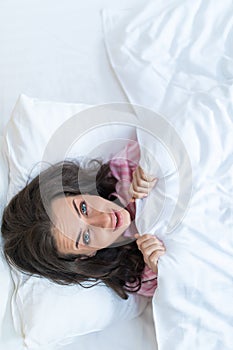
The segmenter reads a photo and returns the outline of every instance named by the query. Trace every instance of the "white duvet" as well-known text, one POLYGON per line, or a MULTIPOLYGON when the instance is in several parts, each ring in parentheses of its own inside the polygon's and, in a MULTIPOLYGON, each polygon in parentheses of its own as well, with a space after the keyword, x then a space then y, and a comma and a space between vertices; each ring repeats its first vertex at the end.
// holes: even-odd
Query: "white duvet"
MULTIPOLYGON (((150 150, 153 161, 143 157, 141 161, 143 167, 150 172, 159 172, 160 181, 149 199, 137 204, 137 225, 141 233, 149 232, 155 234, 164 241, 167 249, 166 254, 160 258, 159 265, 158 287, 153 298, 154 317, 159 350, 229 350, 233 348, 233 274, 232 270, 233 254, 233 80, 233 1, 180 1, 176 0, 166 1, 150 2, 147 7, 137 12, 124 11, 120 13, 108 11, 104 12, 105 39, 110 61, 131 103, 145 107, 163 115, 177 133, 184 146, 191 164, 177 161, 172 154, 177 143, 166 144, 166 128, 160 136, 160 140, 146 130, 139 129, 138 136, 140 144, 150 150), (179 223, 169 230, 169 223, 172 212, 179 203, 178 197, 181 192, 187 196, 186 206, 180 213, 179 223), (167 169, 163 168, 162 148, 170 162, 167 169), (181 166, 188 171, 181 174, 178 170, 181 166), (165 204, 158 206, 160 200, 165 204)), ((153 130, 155 124, 149 118, 145 124, 148 112, 142 112, 142 107, 135 107, 142 125, 153 130)))

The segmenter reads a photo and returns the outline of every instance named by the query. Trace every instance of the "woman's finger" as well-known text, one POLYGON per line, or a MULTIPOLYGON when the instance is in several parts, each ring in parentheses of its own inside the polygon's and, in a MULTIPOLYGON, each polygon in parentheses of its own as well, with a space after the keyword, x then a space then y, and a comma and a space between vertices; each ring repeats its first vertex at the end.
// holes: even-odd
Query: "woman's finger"
POLYGON ((159 258, 166 253, 164 252, 166 251, 160 250, 158 250, 154 251, 146 260, 148 261, 146 262, 149 267, 153 269, 153 266, 156 266, 158 263, 159 258))
POLYGON ((146 197, 147 195, 148 197, 149 191, 146 189, 147 190, 143 189, 140 188, 141 193, 140 191, 139 193, 135 188, 133 183, 132 182, 129 189, 129 193, 132 198, 137 199, 141 199, 146 197))
POLYGON ((156 254, 156 252, 160 251, 165 252, 165 247, 160 246, 156 245, 152 245, 143 250, 142 251, 144 258, 148 259, 149 261, 152 254, 156 254))
POLYGON ((136 234, 135 237, 137 239, 137 243, 140 245, 145 241, 152 239, 155 241, 153 242, 160 242, 162 243, 162 241, 161 241, 154 235, 150 234, 146 234, 140 235, 136 234))
POLYGON ((157 182, 158 178, 154 177, 153 179, 151 176, 146 175, 140 166, 139 165, 133 173, 133 182, 135 186, 143 188, 152 188, 155 184, 157 182))
POLYGON ((160 241, 157 237, 150 234, 145 234, 141 236, 139 234, 135 234, 136 242, 139 248, 143 255, 143 258, 145 262, 153 272, 157 273, 158 268, 157 267, 158 260, 160 256, 161 256, 165 253, 166 249, 162 241, 160 241))
POLYGON ((145 174, 144 170, 139 166, 138 166, 133 173, 132 183, 131 184, 129 190, 130 197, 136 199, 141 199, 147 197, 151 190, 155 185, 158 180, 157 178, 153 178, 145 174))
POLYGON ((145 173, 143 169, 142 169, 140 165, 139 165, 136 170, 137 170, 138 176, 140 178, 143 180, 145 180, 147 182, 151 182, 155 180, 156 178, 152 176, 145 173))
POLYGON ((149 261, 152 262, 157 262, 159 257, 165 254, 166 250, 165 249, 163 250, 157 250, 152 253, 149 258, 149 261))
POLYGON ((139 167, 137 167, 135 171, 133 173, 133 182, 135 187, 147 188, 148 187, 148 183, 150 183, 143 177, 141 177, 141 174, 139 170, 139 167))
POLYGON ((139 248, 144 255, 144 253, 148 255, 149 255, 155 250, 161 249, 164 250, 165 248, 163 244, 159 243, 150 243, 146 242, 142 244, 139 248))
POLYGON ((140 244, 138 244, 138 246, 140 250, 144 250, 151 246, 155 245, 159 247, 164 247, 163 243, 152 238, 150 239, 149 239, 145 241, 144 241, 140 244))
POLYGON ((158 261, 161 256, 165 254, 165 251, 162 251, 158 250, 154 252, 153 252, 149 258, 145 260, 144 258, 145 263, 148 265, 148 266, 153 272, 158 273, 158 261))
POLYGON ((148 187, 143 188, 135 186, 134 182, 133 184, 132 182, 129 189, 129 194, 136 199, 139 198, 143 198, 148 196, 151 190, 154 186, 155 184, 147 186, 148 187))
POLYGON ((154 187, 157 182, 157 180, 151 183, 146 183, 145 186, 141 186, 138 184, 134 182, 136 181, 132 181, 131 186, 132 184, 132 190, 135 192, 141 194, 139 193, 144 193, 149 194, 149 193, 153 187, 154 187))

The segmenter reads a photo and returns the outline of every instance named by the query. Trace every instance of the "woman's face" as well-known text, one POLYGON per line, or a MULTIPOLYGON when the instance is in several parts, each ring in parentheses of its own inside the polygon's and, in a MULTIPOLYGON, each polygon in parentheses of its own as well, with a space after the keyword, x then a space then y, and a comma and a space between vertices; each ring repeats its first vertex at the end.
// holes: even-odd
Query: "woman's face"
POLYGON ((130 215, 128 211, 113 202, 94 195, 81 195, 63 197, 54 199, 51 204, 53 224, 56 226, 53 232, 59 252, 66 254, 75 254, 94 255, 96 251, 110 245, 117 240, 129 226, 131 222, 130 215))

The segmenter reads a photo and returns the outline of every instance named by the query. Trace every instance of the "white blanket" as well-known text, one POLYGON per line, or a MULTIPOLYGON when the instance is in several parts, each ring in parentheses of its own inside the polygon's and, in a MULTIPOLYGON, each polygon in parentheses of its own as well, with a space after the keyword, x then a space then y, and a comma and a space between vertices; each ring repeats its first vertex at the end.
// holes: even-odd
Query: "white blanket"
MULTIPOLYGON (((147 7, 136 13, 126 12, 104 12, 104 20, 106 44, 111 63, 128 97, 132 103, 146 107, 163 115, 178 134, 187 151, 191 166, 192 192, 179 224, 168 233, 165 213, 176 206, 178 192, 189 192, 190 171, 182 175, 182 181, 172 183, 177 177, 180 181, 179 164, 172 158, 176 167, 169 172, 160 170, 160 180, 149 202, 145 199, 142 204, 137 203, 138 209, 137 225, 141 233, 148 232, 155 234, 163 240, 167 249, 166 253, 159 261, 158 288, 154 296, 154 316, 159 350, 198 350, 229 350, 233 348, 233 308, 232 304, 233 288, 232 260, 233 254, 233 91, 233 29, 233 1, 182 1, 176 0, 164 1, 160 0, 149 3, 147 7), (155 209, 161 193, 168 201, 162 209, 160 219, 155 209)), ((160 135, 160 141, 151 134, 152 142, 148 142, 148 138, 143 130, 139 130, 138 135, 140 143, 150 149, 153 156, 159 163, 161 159, 157 145, 166 139, 166 131, 160 135)), ((143 158, 141 164, 151 172, 158 170, 158 165, 143 158)), ((143 126, 153 129, 153 123, 149 125, 139 107, 135 107, 143 126)), ((170 157, 173 150, 169 143, 167 150, 170 157)))

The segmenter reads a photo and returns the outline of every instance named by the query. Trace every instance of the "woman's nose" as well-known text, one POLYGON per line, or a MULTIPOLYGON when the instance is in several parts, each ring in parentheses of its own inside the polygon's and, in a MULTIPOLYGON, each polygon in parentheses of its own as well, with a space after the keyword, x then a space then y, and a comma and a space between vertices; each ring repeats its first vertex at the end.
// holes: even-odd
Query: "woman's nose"
POLYGON ((107 212, 96 212, 91 216, 86 219, 86 223, 90 226, 94 226, 96 227, 110 229, 108 228, 113 228, 113 224, 114 225, 112 221, 113 221, 112 214, 107 212))

